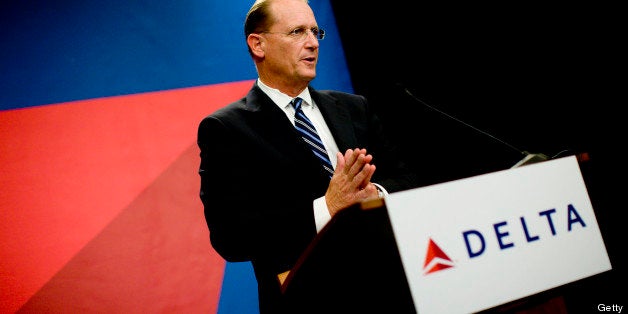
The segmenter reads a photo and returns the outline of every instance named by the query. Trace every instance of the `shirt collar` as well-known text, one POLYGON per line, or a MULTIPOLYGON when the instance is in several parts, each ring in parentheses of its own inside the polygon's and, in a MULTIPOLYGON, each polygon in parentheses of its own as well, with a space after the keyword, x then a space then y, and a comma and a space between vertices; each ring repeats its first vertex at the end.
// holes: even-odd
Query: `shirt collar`
MULTIPOLYGON (((293 99, 293 97, 283 93, 277 89, 272 88, 266 85, 258 78, 257 83, 261 90, 268 95, 271 99, 276 104, 281 108, 285 108, 285 107, 290 105, 290 103, 293 99)), ((297 97, 302 98, 305 104, 313 105, 309 91, 309 88, 305 88, 297 97)))

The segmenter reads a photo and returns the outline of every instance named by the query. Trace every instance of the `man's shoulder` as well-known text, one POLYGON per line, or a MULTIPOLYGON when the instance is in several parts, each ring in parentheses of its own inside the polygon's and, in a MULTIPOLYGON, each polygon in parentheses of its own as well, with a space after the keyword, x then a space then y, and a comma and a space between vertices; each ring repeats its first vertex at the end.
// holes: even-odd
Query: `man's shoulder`
POLYGON ((359 98, 363 96, 361 96, 353 93, 337 90, 325 89, 327 90, 315 90, 315 92, 325 96, 331 97, 342 98, 359 98))
POLYGON ((247 94, 239 99, 227 104, 224 106, 218 109, 206 117, 214 117, 222 119, 240 119, 244 115, 251 112, 257 112, 267 105, 266 103, 272 102, 257 85, 254 85, 247 94))
POLYGON ((313 93, 318 93, 321 98, 331 99, 342 102, 362 102, 366 100, 362 95, 358 95, 353 93, 336 90, 331 90, 317 90, 313 93))
POLYGON ((244 106, 244 101, 240 99, 215 110, 215 111, 202 117, 199 123, 199 129, 208 128, 212 126, 229 124, 230 125, 237 124, 237 120, 238 121, 242 115, 241 111, 244 106))
POLYGON ((246 105, 246 98, 241 98, 237 100, 227 104, 224 106, 218 109, 213 113, 215 114, 228 114, 237 111, 242 110, 246 108, 245 103, 246 105))

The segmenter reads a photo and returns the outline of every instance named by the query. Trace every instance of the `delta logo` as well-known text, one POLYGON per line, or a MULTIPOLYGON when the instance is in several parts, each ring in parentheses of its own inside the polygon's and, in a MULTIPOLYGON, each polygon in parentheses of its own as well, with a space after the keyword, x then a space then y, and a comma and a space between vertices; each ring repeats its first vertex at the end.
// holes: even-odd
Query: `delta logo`
POLYGON ((427 252, 425 260, 423 269, 425 275, 429 274, 449 268, 453 267, 454 264, 450 257, 430 238, 428 243, 427 252))
MULTIPOLYGON (((581 230, 588 226, 573 204, 568 204, 564 209, 558 210, 554 208, 537 212, 536 215, 524 215, 514 219, 495 221, 489 225, 494 232, 484 233, 476 229, 467 229, 461 233, 461 239, 464 244, 469 259, 475 259, 485 254, 489 243, 496 243, 497 247, 492 248, 492 252, 501 252, 525 245, 541 242, 545 239, 559 236, 563 234, 581 230), (513 237, 515 233, 523 234, 523 241, 516 243, 513 237), (494 238, 496 241, 487 241, 487 238, 494 238)), ((425 276, 455 266, 452 260, 430 237, 427 248, 423 270, 425 276)))

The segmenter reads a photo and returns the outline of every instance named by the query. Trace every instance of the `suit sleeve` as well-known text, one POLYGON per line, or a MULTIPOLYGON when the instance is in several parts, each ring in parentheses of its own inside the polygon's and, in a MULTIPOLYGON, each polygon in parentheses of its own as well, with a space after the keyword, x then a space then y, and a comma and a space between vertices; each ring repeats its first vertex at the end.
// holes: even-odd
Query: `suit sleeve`
MULTIPOLYGON (((342 103, 349 104, 353 104, 348 107, 353 124, 355 136, 358 142, 359 147, 367 148, 367 152, 373 155, 373 163, 377 168, 371 181, 382 186, 390 193, 409 189, 417 187, 417 182, 416 175, 404 160, 403 155, 394 139, 389 138, 381 121, 364 96, 347 96, 351 99, 344 99, 340 98, 342 103)), ((347 94, 341 94, 342 97, 347 94)))
POLYGON ((201 180, 200 197, 204 206, 204 213, 212 245, 217 252, 228 261, 264 261, 272 271, 279 273, 289 268, 315 233, 312 199, 294 187, 281 167, 286 168, 285 164, 280 164, 281 158, 275 158, 267 144, 245 129, 216 117, 211 116, 205 118, 199 125, 197 142, 200 149, 200 162, 199 173, 201 180))
POLYGON ((369 127, 369 142, 373 144, 370 150, 374 156, 373 163, 377 168, 376 173, 372 181, 382 185, 386 190, 389 193, 405 190, 417 187, 417 182, 416 175, 405 161, 398 145, 395 140, 388 137, 380 120, 370 107, 367 104, 367 112, 369 127))

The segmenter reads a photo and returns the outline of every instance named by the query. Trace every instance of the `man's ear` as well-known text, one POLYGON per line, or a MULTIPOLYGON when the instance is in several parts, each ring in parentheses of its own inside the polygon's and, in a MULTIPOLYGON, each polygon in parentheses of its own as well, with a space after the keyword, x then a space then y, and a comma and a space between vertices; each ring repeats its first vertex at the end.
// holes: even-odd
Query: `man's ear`
POLYGON ((248 35, 247 40, 247 44, 249 47, 251 51, 256 57, 261 58, 263 57, 265 53, 264 50, 265 38, 259 34, 255 34, 253 33, 248 35))

